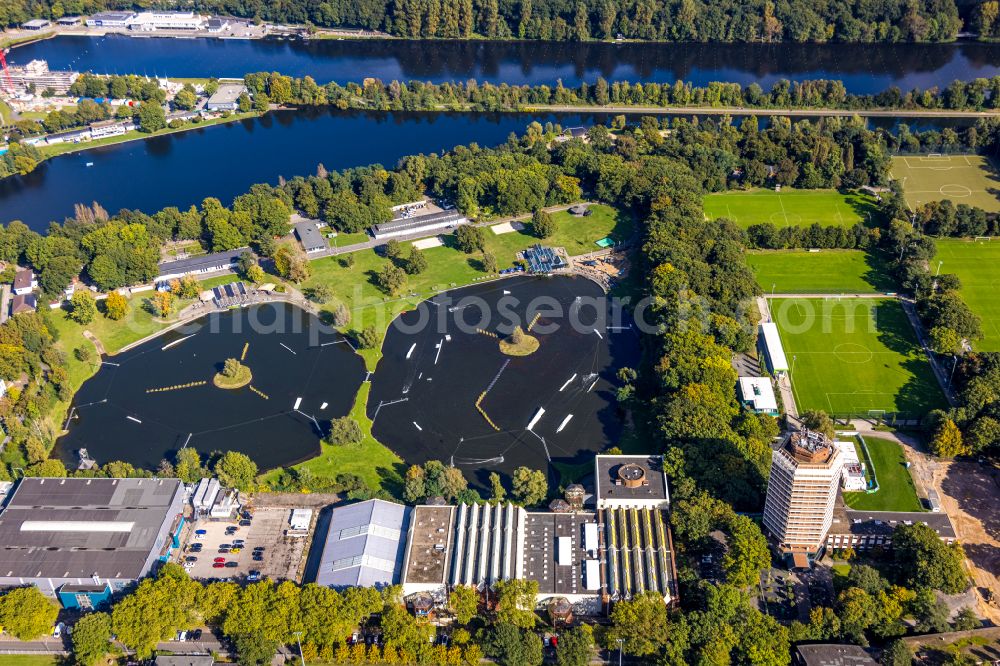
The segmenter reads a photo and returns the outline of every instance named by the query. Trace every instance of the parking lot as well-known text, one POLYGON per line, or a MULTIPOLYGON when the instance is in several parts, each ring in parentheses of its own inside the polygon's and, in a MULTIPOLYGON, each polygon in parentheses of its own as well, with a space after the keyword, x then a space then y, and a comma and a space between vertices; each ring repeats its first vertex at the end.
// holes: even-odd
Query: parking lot
POLYGON ((291 509, 275 507, 261 507, 254 511, 250 526, 239 526, 236 519, 228 521, 200 520, 187 531, 187 542, 177 561, 184 562, 191 556, 198 559, 189 565, 188 571, 193 578, 207 580, 245 577, 252 571, 259 571, 261 576, 277 580, 300 581, 305 549, 310 539, 301 537, 294 538, 284 535, 288 528, 291 509), (190 552, 192 544, 202 543, 202 552, 190 552), (262 547, 260 561, 254 561, 254 550, 262 547), (218 567, 213 566, 220 557, 222 563, 236 563, 228 566, 218 567), (232 547, 237 540, 244 541, 236 553, 232 547), (220 546, 229 545, 229 552, 219 552, 220 546), (235 533, 227 536, 226 529, 236 527, 235 533), (206 533, 200 535, 195 533, 202 530, 206 533))

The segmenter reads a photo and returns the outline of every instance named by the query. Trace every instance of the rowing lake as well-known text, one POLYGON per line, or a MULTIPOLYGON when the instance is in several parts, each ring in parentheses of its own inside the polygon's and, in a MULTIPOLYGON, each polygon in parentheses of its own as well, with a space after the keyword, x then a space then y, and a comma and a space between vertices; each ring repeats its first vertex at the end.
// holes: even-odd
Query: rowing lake
POLYGON ((251 71, 275 71, 294 76, 310 75, 320 83, 358 81, 368 76, 389 80, 459 81, 468 79, 513 84, 554 84, 560 79, 566 87, 593 82, 600 76, 610 80, 673 82, 681 80, 703 85, 713 81, 757 83, 766 88, 779 80, 840 79, 851 93, 877 93, 895 85, 905 91, 914 87, 947 86, 952 80, 994 76, 1000 72, 1000 45, 994 43, 962 42, 946 44, 791 44, 613 43, 369 40, 325 40, 305 41, 138 38, 116 35, 104 37, 62 36, 13 49, 10 60, 19 64, 35 58, 48 60, 51 67, 107 74, 137 74, 184 77, 240 77, 251 71))
MULTIPOLYGON (((62 155, 44 162, 31 174, 0 179, 0 224, 19 219, 36 231, 44 232, 50 221, 60 221, 73 214, 74 204, 97 202, 113 213, 125 207, 153 213, 167 206, 187 207, 211 196, 227 204, 255 183, 277 183, 279 178, 313 173, 320 162, 330 171, 377 163, 392 168, 403 155, 440 152, 473 142, 490 147, 504 142, 511 133, 521 134, 532 121, 557 123, 565 127, 607 124, 613 113, 460 113, 339 111, 328 108, 275 111, 260 117, 62 155)), ((907 119, 913 130, 939 124, 907 119)), ((880 119, 870 124, 893 127, 893 119, 880 119)), ((963 121, 947 121, 948 126, 960 126, 963 121)))
POLYGON ((320 324, 319 320, 299 308, 280 302, 212 314, 106 360, 99 372, 84 384, 75 397, 67 434, 58 441, 58 454, 75 467, 78 449, 83 448, 100 464, 119 459, 150 470, 185 445, 195 447, 203 457, 214 451, 236 450, 251 456, 262 470, 292 464, 316 456, 320 450, 317 425, 348 414, 365 374, 364 362, 339 335, 320 324), (245 363, 253 372, 252 389, 222 390, 212 385, 212 378, 227 358, 240 358, 246 345, 245 363), (196 385, 172 390, 158 390, 190 384, 196 385))

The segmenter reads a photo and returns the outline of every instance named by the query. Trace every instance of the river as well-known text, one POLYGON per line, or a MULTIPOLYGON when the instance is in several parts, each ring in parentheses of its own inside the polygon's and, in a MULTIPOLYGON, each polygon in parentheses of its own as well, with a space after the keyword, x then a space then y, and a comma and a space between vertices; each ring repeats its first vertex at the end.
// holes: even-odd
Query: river
MULTIPOLYGON (((112 214, 125 207, 152 213, 166 206, 187 207, 211 196, 227 204, 253 184, 314 173, 320 162, 330 171, 377 163, 392 167, 404 155, 443 151, 472 142, 491 147, 505 141, 511 132, 521 134, 531 121, 559 123, 564 127, 609 123, 609 113, 498 113, 369 112, 313 109, 273 111, 261 117, 61 155, 44 162, 28 176, 0 179, 0 223, 19 219, 41 233, 51 220, 60 221, 73 213, 74 204, 98 202, 112 214)), ((908 119, 911 129, 942 126, 961 126, 969 121, 908 119)), ((870 120, 871 125, 893 127, 893 119, 870 120)))
POLYGON ((474 79, 513 84, 554 84, 558 79, 568 86, 595 81, 599 75, 607 79, 671 82, 682 80, 701 85, 713 81, 757 83, 766 88, 781 79, 839 79, 854 93, 874 93, 896 85, 905 91, 917 87, 945 86, 954 80, 1000 75, 1000 44, 971 42, 944 44, 731 44, 601 43, 367 40, 322 40, 304 41, 141 38, 114 35, 105 37, 64 36, 19 47, 10 54, 12 62, 23 63, 35 58, 47 60, 53 69, 68 68, 105 74, 126 73, 182 77, 240 76, 253 71, 276 71, 295 76, 311 75, 318 81, 358 81, 364 78, 443 81, 474 79))

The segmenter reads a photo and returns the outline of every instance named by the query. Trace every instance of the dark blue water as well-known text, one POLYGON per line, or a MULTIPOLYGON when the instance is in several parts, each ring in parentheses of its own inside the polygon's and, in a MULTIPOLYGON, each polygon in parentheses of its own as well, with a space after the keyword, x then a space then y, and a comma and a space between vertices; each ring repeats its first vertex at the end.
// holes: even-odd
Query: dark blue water
MULTIPOLYGON (((377 163, 392 168, 403 155, 439 152, 470 143, 491 146, 503 143, 512 132, 521 134, 532 121, 559 123, 564 127, 608 124, 611 113, 553 114, 509 114, 335 111, 327 108, 272 112, 260 118, 209 127, 63 155, 44 162, 30 175, 0 180, 0 224, 19 219, 41 233, 51 221, 61 221, 73 213, 74 204, 97 202, 112 213, 126 207, 152 213, 167 206, 187 207, 211 196, 228 203, 255 183, 277 183, 278 178, 312 174, 321 162, 329 171, 377 163)), ((940 127, 939 122, 906 118, 912 130, 940 127)), ((891 127, 896 123, 890 119, 877 119, 870 124, 891 127)), ((961 126, 965 121, 944 121, 950 126, 961 126)))
POLYGON ((521 133, 532 120, 562 122, 565 126, 605 122, 606 116, 567 115, 392 113, 341 112, 314 110, 272 112, 263 117, 60 156, 47 161, 29 175, 0 180, 0 222, 18 219, 41 232, 52 219, 59 221, 72 214, 74 203, 97 201, 112 213, 126 207, 152 213, 166 206, 186 207, 212 195, 227 203, 257 182, 277 183, 278 178, 314 173, 319 162, 331 170, 376 163, 392 167, 404 155, 442 151, 473 142, 492 146, 503 142, 511 132, 521 133))
POLYGON ((171 458, 182 446, 192 446, 205 456, 214 451, 236 450, 248 454, 263 469, 293 464, 319 454, 318 422, 324 428, 329 420, 348 414, 365 374, 364 362, 339 336, 303 310, 287 304, 272 303, 212 314, 118 355, 82 386, 75 398, 67 434, 59 440, 59 454, 68 462, 74 462, 81 447, 101 465, 118 459, 153 470, 162 458, 171 458), (240 358, 247 344, 243 362, 252 370, 251 388, 225 390, 214 387, 211 380, 227 358, 240 358), (201 383, 187 388, 149 392, 153 389, 201 383))
POLYGON ((19 64, 34 58, 48 59, 51 67, 110 74, 119 73, 197 77, 221 76, 240 77, 251 71, 276 71, 295 76, 310 75, 321 83, 359 81, 363 78, 444 81, 474 79, 513 84, 553 84, 559 79, 568 87, 603 76, 607 79, 671 82, 683 80, 702 85, 711 81, 756 82, 766 88, 781 79, 840 79, 854 94, 879 92, 894 85, 906 90, 916 87, 945 86, 953 80, 1000 75, 1000 44, 976 43, 940 44, 703 44, 499 42, 472 41, 338 40, 299 41, 141 38, 111 36, 102 38, 60 37, 14 49, 10 58, 19 64))

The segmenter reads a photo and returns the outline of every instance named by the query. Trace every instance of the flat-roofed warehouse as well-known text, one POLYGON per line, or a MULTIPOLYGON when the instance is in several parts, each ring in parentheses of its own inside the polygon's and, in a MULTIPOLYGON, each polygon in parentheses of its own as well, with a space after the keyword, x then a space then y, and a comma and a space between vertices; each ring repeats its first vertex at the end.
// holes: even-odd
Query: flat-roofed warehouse
POLYGON ((143 577, 177 545, 176 537, 183 524, 182 514, 184 491, 182 482, 176 479, 24 478, 17 484, 0 513, 0 587, 34 584, 47 594, 54 595, 63 584, 109 583, 116 591, 143 577))
POLYGON ((239 108, 239 97, 246 92, 246 87, 242 84, 225 83, 220 85, 215 93, 210 96, 206 103, 206 109, 210 111, 221 110, 227 110, 234 111, 239 108))

